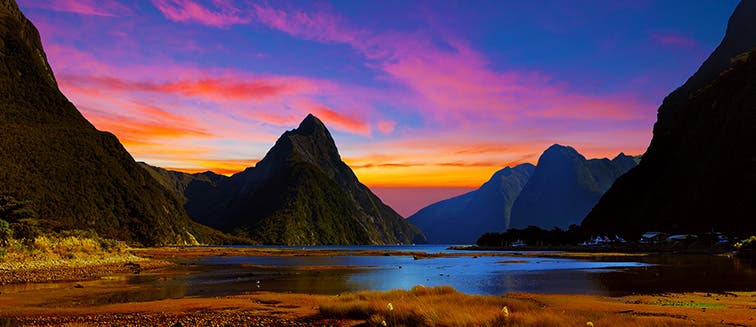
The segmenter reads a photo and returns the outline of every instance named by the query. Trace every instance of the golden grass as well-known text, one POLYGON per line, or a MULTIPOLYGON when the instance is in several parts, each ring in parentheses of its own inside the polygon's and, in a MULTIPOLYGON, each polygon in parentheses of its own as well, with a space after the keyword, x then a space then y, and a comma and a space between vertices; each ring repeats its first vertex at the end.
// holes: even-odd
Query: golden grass
POLYGON ((38 236, 29 245, 16 240, 11 241, 8 246, 4 248, 5 254, 0 263, 13 263, 18 264, 27 262, 50 261, 81 259, 86 259, 96 257, 110 257, 127 254, 127 245, 122 242, 117 242, 90 237, 78 236, 38 236))
POLYGON ((601 310, 565 310, 561 308, 548 306, 530 298, 483 296, 468 295, 458 292, 449 286, 433 287, 414 286, 410 291, 398 290, 384 292, 368 291, 342 295, 319 306, 319 313, 324 318, 362 320, 369 326, 591 326, 688 326, 691 321, 667 317, 656 317, 636 316, 601 310))
POLYGON ((498 297, 465 295, 448 286, 435 287, 431 288, 420 286, 414 286, 410 291, 398 290, 383 292, 367 291, 339 296, 335 301, 319 305, 320 314, 328 318, 365 320, 371 326, 500 326, 512 315, 507 312, 529 311, 535 309, 535 304, 520 300, 498 297))

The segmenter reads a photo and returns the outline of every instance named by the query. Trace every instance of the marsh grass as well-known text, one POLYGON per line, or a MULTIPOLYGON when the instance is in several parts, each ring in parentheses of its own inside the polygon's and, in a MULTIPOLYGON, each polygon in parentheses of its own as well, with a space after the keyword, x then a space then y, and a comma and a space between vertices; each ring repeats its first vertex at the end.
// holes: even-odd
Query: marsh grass
POLYGON ((502 308, 506 307, 512 312, 531 310, 535 308, 535 304, 519 300, 500 297, 466 295, 449 286, 432 287, 416 286, 409 290, 396 290, 385 292, 368 291, 344 295, 340 296, 332 302, 323 304, 319 307, 320 314, 326 317, 365 320, 369 326, 437 326, 501 326, 507 318, 502 308))
POLYGON ((587 326, 592 325, 599 326, 688 326, 688 321, 664 317, 639 317, 628 315, 618 315, 600 311, 571 311, 550 309, 535 301, 522 298, 470 295, 458 292, 450 286, 430 287, 416 286, 409 290, 394 290, 385 292, 367 291, 341 295, 326 303, 319 305, 319 313, 322 317, 332 319, 342 319, 363 320, 367 326, 587 326))

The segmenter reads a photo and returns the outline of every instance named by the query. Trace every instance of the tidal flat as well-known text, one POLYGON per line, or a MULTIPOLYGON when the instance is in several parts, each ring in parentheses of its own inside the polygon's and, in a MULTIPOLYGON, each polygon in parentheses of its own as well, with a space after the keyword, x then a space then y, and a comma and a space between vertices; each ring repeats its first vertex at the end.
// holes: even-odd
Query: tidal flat
MULTIPOLYGON (((339 326, 369 325, 442 326, 586 326, 589 322, 595 326, 659 326, 720 325, 751 326, 756 312, 756 284, 752 267, 730 257, 717 255, 594 254, 508 252, 454 251, 445 246, 383 247, 209 247, 129 249, 129 253, 139 258, 139 270, 133 265, 98 270, 98 264, 87 267, 88 275, 55 274, 56 267, 24 271, 61 277, 58 281, 48 278, 41 282, 15 282, 0 287, 0 326, 145 326, 307 326, 316 325, 339 326)), ((2 273, 13 274, 13 270, 5 267, 2 273)))

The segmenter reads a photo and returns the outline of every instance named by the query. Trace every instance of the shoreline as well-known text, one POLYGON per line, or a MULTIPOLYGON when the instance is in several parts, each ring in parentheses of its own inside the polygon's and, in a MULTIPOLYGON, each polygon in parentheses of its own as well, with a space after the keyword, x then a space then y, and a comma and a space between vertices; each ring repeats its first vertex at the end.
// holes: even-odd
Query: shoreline
MULTIPOLYGON (((458 322, 471 320, 468 303, 480 303, 482 312, 496 322, 514 326, 538 324, 549 326, 570 325, 585 326, 588 321, 597 325, 665 326, 714 325, 750 326, 756 323, 752 314, 756 308, 756 292, 734 292, 706 293, 696 292, 628 295, 619 297, 573 294, 512 293, 499 296, 468 295, 443 286, 435 288, 443 291, 436 296, 425 296, 425 292, 416 293, 417 286, 410 291, 367 291, 330 295, 256 291, 227 296, 184 296, 154 300, 99 303, 95 299, 142 290, 150 286, 125 284, 126 275, 143 274, 150 278, 166 278, 172 273, 186 273, 180 260, 214 256, 284 256, 383 255, 410 256, 422 259, 451 256, 541 256, 556 255, 567 258, 587 258, 607 256, 644 256, 648 253, 551 253, 545 252, 505 253, 499 252, 437 253, 363 250, 355 251, 204 247, 172 247, 168 248, 131 248, 118 260, 138 258, 138 266, 118 261, 107 263, 83 260, 68 266, 64 260, 45 267, 43 276, 66 276, 66 278, 18 278, 14 284, 0 286, 0 325, 49 326, 57 325, 94 326, 102 325, 133 326, 150 325, 155 326, 196 325, 333 326, 376 325, 375 318, 400 320, 395 316, 402 313, 419 325, 434 325, 413 320, 416 315, 432 317, 443 316, 458 322), (501 316, 503 302, 511 316, 501 316), (386 304, 391 302, 397 311, 386 311, 386 304)), ((0 276, 26 271, 34 275, 34 269, 22 269, 24 264, 15 264, 16 270, 0 270, 0 276)))
MULTIPOLYGON (((551 248, 498 248, 470 246, 452 246, 447 249, 461 252, 450 252, 430 253, 419 251, 373 250, 290 249, 245 247, 235 248, 213 246, 201 247, 176 247, 130 248, 121 253, 111 254, 103 254, 82 258, 49 260, 32 258, 21 262, 0 262, 0 285, 35 283, 68 282, 94 280, 110 274, 137 274, 145 272, 176 269, 182 261, 210 257, 256 256, 267 257, 286 257, 309 256, 318 257, 341 256, 406 256, 417 260, 454 257, 516 257, 529 258, 533 257, 579 259, 618 258, 625 257, 643 257, 676 253, 676 252, 619 252, 608 249, 604 251, 588 251, 576 252, 563 248, 559 250, 551 248)), ((687 254, 723 256, 730 256, 733 252, 680 253, 687 254)))
MULTIPOLYGON (((449 250, 466 251, 486 251, 501 252, 505 251, 514 252, 537 253, 548 253, 552 251, 575 253, 585 253, 599 255, 623 255, 627 256, 640 255, 665 254, 690 254, 713 255, 733 255, 736 251, 725 249, 717 249, 707 248, 695 249, 668 247, 653 245, 644 246, 636 244, 627 246, 525 246, 519 246, 515 247, 509 246, 493 247, 489 246, 467 245, 455 245, 448 248, 449 250)), ((559 255, 553 253, 551 255, 559 255)))

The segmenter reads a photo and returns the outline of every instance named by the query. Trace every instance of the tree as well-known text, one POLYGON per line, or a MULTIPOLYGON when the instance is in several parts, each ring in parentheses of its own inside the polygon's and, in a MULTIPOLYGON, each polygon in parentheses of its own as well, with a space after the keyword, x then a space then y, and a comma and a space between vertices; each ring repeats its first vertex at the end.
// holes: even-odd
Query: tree
POLYGON ((7 221, 0 219, 0 246, 7 246, 13 235, 13 233, 10 227, 10 225, 7 221))
POLYGON ((0 194, 0 219, 4 220, 7 222, 16 222, 22 219, 33 218, 37 218, 37 214, 34 210, 30 208, 30 201, 21 201, 16 199, 13 195, 7 194, 0 194))

